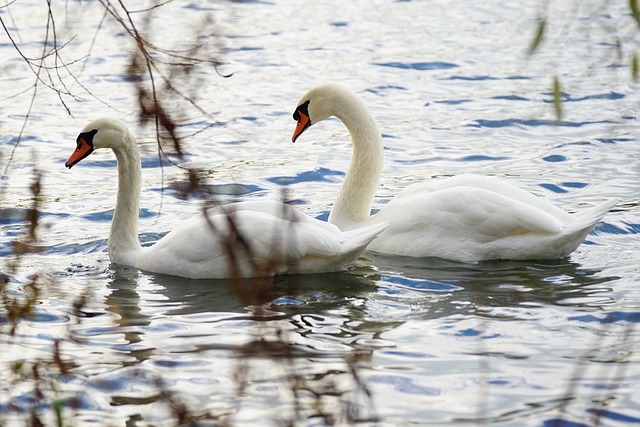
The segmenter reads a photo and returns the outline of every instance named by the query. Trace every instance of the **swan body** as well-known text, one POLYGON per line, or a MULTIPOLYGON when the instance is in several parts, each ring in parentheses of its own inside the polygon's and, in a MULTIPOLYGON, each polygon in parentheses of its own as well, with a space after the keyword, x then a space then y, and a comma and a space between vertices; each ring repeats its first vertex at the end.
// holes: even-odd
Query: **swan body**
POLYGON ((351 136, 353 152, 351 163, 328 220, 344 230, 390 221, 390 225, 366 249, 382 253, 419 257, 436 257, 465 262, 499 259, 552 259, 565 257, 576 249, 601 218, 617 203, 617 199, 607 201, 593 208, 570 214, 548 202, 497 178, 468 174, 410 185, 374 215, 370 214, 383 163, 383 144, 377 125, 365 104, 349 90, 335 84, 325 84, 313 88, 302 96, 293 116, 297 123, 292 140, 294 141, 312 125, 334 115, 346 126, 351 136))
POLYGON ((364 249, 388 224, 384 222, 344 232, 336 226, 310 217, 286 204, 273 201, 250 201, 222 205, 207 209, 184 222, 150 247, 141 247, 137 232, 141 186, 141 165, 139 152, 135 140, 123 123, 112 119, 100 119, 88 124, 77 139, 77 148, 64 165, 70 168, 98 148, 111 148, 116 156, 118 168, 118 183, 117 198, 108 243, 108 253, 112 263, 131 266, 147 271, 191 278, 218 278, 259 276, 288 273, 320 273, 340 270, 355 260, 364 249))

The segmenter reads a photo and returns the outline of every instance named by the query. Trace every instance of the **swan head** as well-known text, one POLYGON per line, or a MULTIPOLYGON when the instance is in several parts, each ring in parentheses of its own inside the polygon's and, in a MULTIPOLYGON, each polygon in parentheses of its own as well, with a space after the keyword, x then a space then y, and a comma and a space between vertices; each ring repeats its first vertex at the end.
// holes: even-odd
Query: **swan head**
POLYGON ((337 84, 324 84, 315 87, 306 92, 300 99, 293 114, 293 118, 297 123, 292 139, 293 142, 312 125, 325 119, 332 116, 336 116, 340 118, 341 113, 346 112, 349 107, 348 103, 357 99, 353 93, 347 89, 337 84))
POLYGON ((76 140, 77 147, 65 163, 65 167, 70 168, 88 156, 96 149, 101 148, 107 148, 116 149, 126 144, 128 134, 128 130, 125 124, 116 119, 98 119, 87 125, 78 136, 76 140))

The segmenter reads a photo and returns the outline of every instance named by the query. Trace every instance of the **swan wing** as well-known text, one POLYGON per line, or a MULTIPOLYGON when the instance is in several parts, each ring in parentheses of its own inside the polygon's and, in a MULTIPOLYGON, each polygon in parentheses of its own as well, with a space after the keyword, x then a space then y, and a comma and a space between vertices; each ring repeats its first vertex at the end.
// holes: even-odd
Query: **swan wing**
POLYGON ((382 217, 393 216, 397 217, 389 229, 390 233, 396 227, 419 229, 427 226, 444 230, 450 230, 455 235, 473 236, 486 241, 512 235, 530 233, 558 233, 564 229, 565 223, 555 215, 546 210, 546 204, 533 205, 519 198, 475 186, 452 186, 438 189, 434 191, 415 191, 397 198, 381 210, 382 217))
POLYGON ((305 256, 332 256, 339 253, 343 244, 347 241, 347 237, 337 226, 316 219, 287 204, 279 202, 266 200, 241 202, 222 206, 209 211, 209 215, 213 214, 230 215, 239 232, 256 251, 266 254, 276 250, 290 258, 297 258, 305 256))
POLYGON ((253 210, 237 210, 224 212, 217 209, 196 215, 168 234, 151 248, 155 251, 168 250, 175 257, 187 262, 206 262, 224 255, 230 249, 246 248, 253 257, 264 259, 271 257, 277 252, 288 258, 296 258, 308 255, 329 256, 337 254, 345 240, 343 233, 333 225, 319 221, 313 222, 304 220, 298 221, 271 215, 270 213, 253 210))
POLYGON ((442 190, 449 189, 456 187, 470 187, 488 191, 505 197, 513 201, 518 201, 532 207, 546 212, 554 216, 563 221, 568 221, 569 214, 549 202, 534 195, 516 186, 495 177, 489 176, 470 174, 463 174, 445 179, 441 179, 420 183, 413 184, 405 188, 397 197, 415 196, 417 194, 431 193, 442 190))
POLYGON ((231 217, 238 225, 239 233, 246 238, 250 248, 258 257, 267 257, 277 253, 286 258, 292 260, 308 256, 330 257, 340 253, 341 246, 345 241, 343 234, 336 228, 327 223, 307 221, 297 221, 270 215, 266 213, 253 211, 238 211, 231 217))
POLYGON ((244 202, 218 206, 189 219, 150 248, 137 265, 141 269, 195 278, 247 276, 292 271, 301 273, 335 271, 357 258, 358 254, 389 224, 381 224, 344 233, 336 226, 310 217, 290 206, 277 202, 244 202))

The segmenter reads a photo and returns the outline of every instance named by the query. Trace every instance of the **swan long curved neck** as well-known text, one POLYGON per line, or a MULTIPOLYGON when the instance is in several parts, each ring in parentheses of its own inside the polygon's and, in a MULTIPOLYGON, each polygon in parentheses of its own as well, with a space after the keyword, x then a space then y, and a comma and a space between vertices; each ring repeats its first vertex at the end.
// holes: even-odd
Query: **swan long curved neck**
POLYGON ((359 99, 351 95, 347 102, 337 106, 335 116, 342 121, 349 131, 352 141, 352 159, 340 191, 329 217, 329 222, 334 224, 343 230, 350 230, 369 218, 372 205, 382 170, 383 164, 383 145, 378 127, 373 117, 364 103, 359 99))
POLYGON ((118 186, 116 203, 108 243, 109 256, 112 262, 118 263, 120 258, 130 251, 140 249, 141 245, 138 236, 138 226, 141 186, 141 165, 140 156, 135 141, 131 135, 127 134, 127 142, 113 149, 117 160, 118 172, 118 186))

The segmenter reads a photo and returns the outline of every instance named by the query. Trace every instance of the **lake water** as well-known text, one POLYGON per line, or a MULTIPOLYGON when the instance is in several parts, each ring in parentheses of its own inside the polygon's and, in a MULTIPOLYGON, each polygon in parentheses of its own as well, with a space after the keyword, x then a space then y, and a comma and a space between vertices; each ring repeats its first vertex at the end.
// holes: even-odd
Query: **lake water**
POLYGON ((159 159, 151 127, 138 127, 138 101, 126 69, 135 46, 120 24, 97 2, 59 2, 48 24, 45 2, 20 0, 0 10, 0 16, 26 57, 41 57, 46 32, 55 23, 60 57, 49 56, 31 105, 37 67, 29 68, 4 33, 0 38, 0 153, 2 174, 0 251, 7 298, 27 298, 38 283, 32 313, 23 317, 12 334, 8 313, 0 310, 0 425, 27 425, 32 411, 47 425, 55 425, 57 410, 65 425, 218 425, 359 425, 624 426, 640 424, 640 209, 639 95, 629 67, 639 32, 624 3, 605 7, 603 2, 484 2, 363 0, 312 2, 256 1, 172 2, 147 12, 148 3, 128 2, 139 29, 162 49, 186 49, 195 40, 204 45, 198 54, 222 61, 222 66, 199 65, 188 75, 171 76, 175 85, 198 102, 200 110, 174 96, 167 101, 185 139, 183 165, 207 169, 206 187, 221 199, 278 198, 284 185, 299 210, 326 219, 350 159, 349 135, 336 119, 312 127, 297 144, 291 144, 292 113, 301 94, 316 84, 333 81, 350 87, 364 99, 381 125, 387 160, 375 203, 378 208, 410 183, 468 172, 498 176, 573 212, 616 196, 622 199, 569 258, 555 261, 466 264, 365 254, 350 272, 255 281, 243 290, 226 281, 186 280, 111 266, 105 251, 116 186, 115 158, 109 153, 96 153, 69 171, 63 167, 83 126, 97 117, 116 116, 127 122, 138 136, 144 160, 140 238, 149 243, 201 208, 201 198, 182 199, 177 189, 186 182, 184 171, 159 159), (11 242, 25 239, 35 167, 42 174, 38 245, 42 251, 16 258, 11 242), (563 125, 556 126, 552 90, 554 76, 558 76, 563 94, 563 125), (540 16, 548 17, 546 38, 537 53, 527 56, 540 16))

